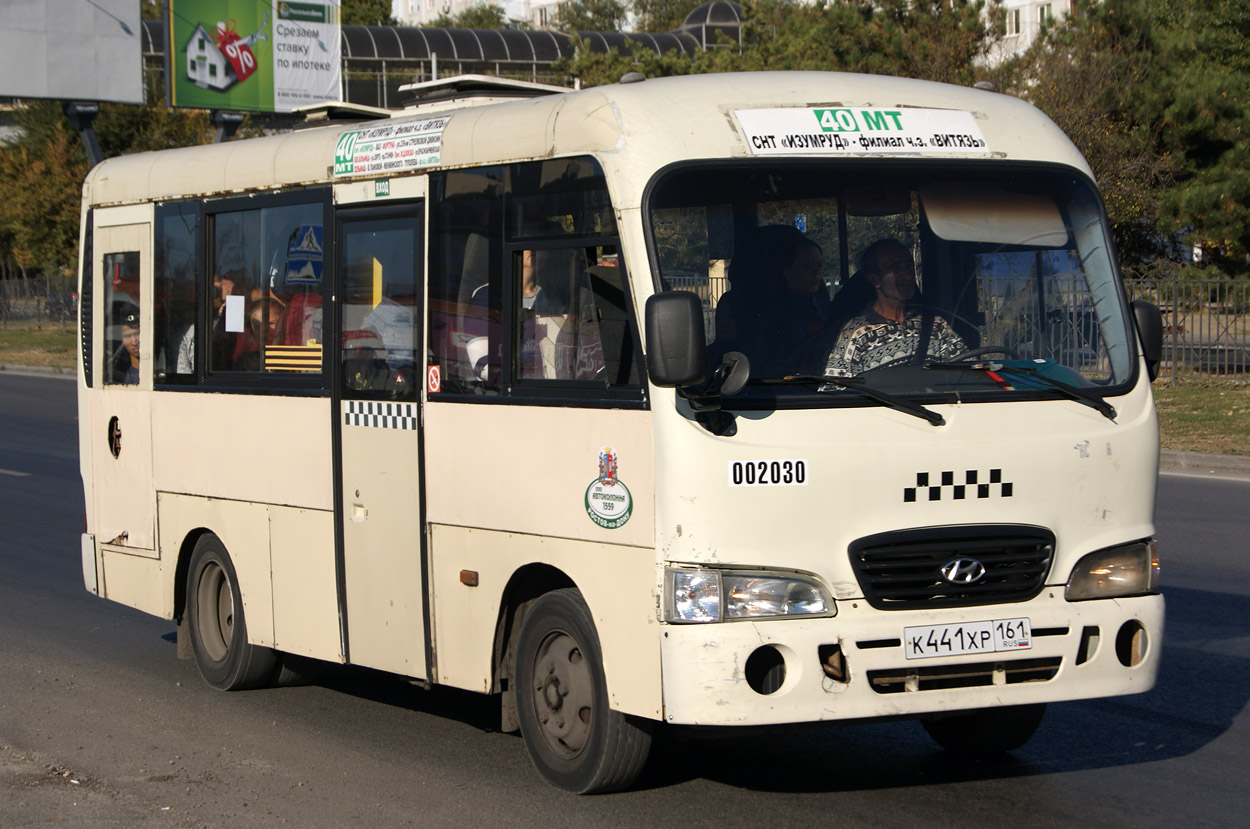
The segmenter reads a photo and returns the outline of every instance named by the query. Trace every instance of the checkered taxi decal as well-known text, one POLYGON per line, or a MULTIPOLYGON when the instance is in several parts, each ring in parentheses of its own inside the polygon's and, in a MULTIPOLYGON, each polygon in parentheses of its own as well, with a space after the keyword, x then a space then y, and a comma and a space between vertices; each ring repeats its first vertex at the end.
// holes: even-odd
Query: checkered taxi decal
POLYGON ((408 430, 417 430, 417 404, 368 401, 345 401, 344 424, 348 426, 408 430))
POLYGON ((1013 482, 1003 480, 1002 469, 990 469, 987 473, 977 470, 966 470, 958 474, 954 471, 943 471, 939 473, 917 472, 915 486, 904 487, 903 500, 908 503, 920 500, 935 501, 947 500, 984 499, 995 497, 1013 497, 1013 482))

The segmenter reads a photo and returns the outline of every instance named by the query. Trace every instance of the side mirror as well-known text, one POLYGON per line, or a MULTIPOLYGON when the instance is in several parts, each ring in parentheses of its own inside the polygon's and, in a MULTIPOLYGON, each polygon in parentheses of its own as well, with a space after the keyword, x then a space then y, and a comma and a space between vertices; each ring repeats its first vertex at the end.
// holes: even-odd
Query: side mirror
POLYGON ((645 311, 646 361, 650 379, 659 386, 670 387, 686 386, 702 383, 706 380, 707 364, 702 304, 695 294, 683 291, 657 293, 646 300, 645 311))
POLYGON ((1162 347, 1163 333, 1161 312, 1156 305, 1143 300, 1135 300, 1131 304, 1138 335, 1146 362, 1149 379, 1153 381, 1157 378, 1162 356, 1162 347))

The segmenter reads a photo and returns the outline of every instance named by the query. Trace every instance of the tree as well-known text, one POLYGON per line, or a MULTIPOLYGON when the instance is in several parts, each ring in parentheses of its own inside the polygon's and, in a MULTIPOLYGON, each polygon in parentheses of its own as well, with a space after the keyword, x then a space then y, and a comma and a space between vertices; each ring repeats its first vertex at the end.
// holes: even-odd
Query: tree
POLYGON ((555 19, 556 28, 569 32, 595 32, 620 31, 625 19, 627 10, 623 2, 619 0, 570 0, 559 5, 555 19))
POLYGON ((985 58, 1001 31, 981 16, 982 3, 962 0, 818 0, 814 5, 795 0, 748 0, 743 4, 745 49, 710 49, 686 58, 658 55, 642 46, 620 56, 594 56, 581 49, 563 68, 587 85, 614 82, 627 70, 650 75, 755 70, 828 70, 897 75, 969 85, 985 74, 975 63, 985 58))
POLYGON ((661 33, 677 29, 694 9, 707 0, 632 0, 630 7, 635 16, 635 30, 640 32, 661 33))
POLYGON ((1076 0, 1073 16, 1050 30, 1015 68, 1013 91, 1041 108, 1067 133, 1089 161, 1107 204, 1121 261, 1129 273, 1142 273, 1174 253, 1175 242, 1182 239, 1207 251, 1209 261, 1228 274, 1246 273, 1250 234, 1250 162, 1244 138, 1250 131, 1246 96, 1250 83, 1250 61, 1243 46, 1250 33, 1250 12, 1234 0, 1076 0))
POLYGON ((32 101, 14 112, 18 136, 0 148, 0 215, 0 235, 7 243, 12 257, 23 270, 53 273, 70 273, 75 265, 82 182, 89 168, 82 146, 56 102, 32 101))
POLYGON ((1164 217, 1168 231, 1187 230, 1187 238, 1206 252, 1207 258, 1227 273, 1247 274, 1250 249, 1250 151, 1245 144, 1250 131, 1250 105, 1246 99, 1250 85, 1250 56, 1244 46, 1250 38, 1250 6, 1234 0, 1193 0, 1171 3, 1157 1, 1151 4, 1160 21, 1167 57, 1161 66, 1161 83, 1168 85, 1143 98, 1142 105, 1161 112, 1159 133, 1163 150, 1176 158, 1179 169, 1176 183, 1163 193, 1164 217))
POLYGON ((396 21, 391 16, 392 5, 390 0, 341 0, 341 22, 346 25, 396 25, 396 21))
MULTIPOLYGON (((58 102, 31 99, 14 112, 16 130, 13 138, 0 145, 0 238, 21 268, 50 273, 72 272, 76 255, 82 183, 90 168, 80 137, 73 131, 58 102)), ((162 103, 140 105, 102 104, 94 125, 104 157, 206 143, 212 139, 213 130, 205 111, 166 108, 162 103)), ((159 88, 148 90, 148 100, 163 102, 159 88)))
POLYGON ((504 6, 492 4, 484 4, 471 7, 453 16, 442 14, 426 25, 433 28, 487 29, 494 30, 511 28, 504 6))

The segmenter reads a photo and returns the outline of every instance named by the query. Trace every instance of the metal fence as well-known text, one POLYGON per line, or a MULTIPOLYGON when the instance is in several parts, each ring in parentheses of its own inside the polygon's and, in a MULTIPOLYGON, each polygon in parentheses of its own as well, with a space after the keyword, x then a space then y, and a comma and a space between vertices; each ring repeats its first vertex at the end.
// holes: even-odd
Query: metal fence
POLYGON ((76 281, 73 276, 39 276, 0 279, 0 328, 8 328, 10 324, 19 324, 58 325, 69 330, 77 325, 77 304, 76 281))
POLYGON ((1163 360, 1159 376, 1174 381, 1183 378, 1205 378, 1243 380, 1250 376, 1250 280, 1234 279, 1173 279, 1130 281, 1127 286, 1130 299, 1143 299, 1156 304, 1162 312, 1164 335, 1163 360))

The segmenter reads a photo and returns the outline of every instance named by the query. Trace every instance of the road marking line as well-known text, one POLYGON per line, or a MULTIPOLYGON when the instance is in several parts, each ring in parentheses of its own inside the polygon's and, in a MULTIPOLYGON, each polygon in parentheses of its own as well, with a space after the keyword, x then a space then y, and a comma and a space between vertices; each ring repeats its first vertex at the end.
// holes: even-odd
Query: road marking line
POLYGON ((29 477, 31 473, 23 472, 12 470, 0 468, 0 474, 16 477, 29 477))

